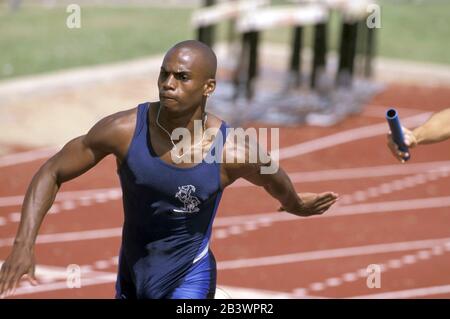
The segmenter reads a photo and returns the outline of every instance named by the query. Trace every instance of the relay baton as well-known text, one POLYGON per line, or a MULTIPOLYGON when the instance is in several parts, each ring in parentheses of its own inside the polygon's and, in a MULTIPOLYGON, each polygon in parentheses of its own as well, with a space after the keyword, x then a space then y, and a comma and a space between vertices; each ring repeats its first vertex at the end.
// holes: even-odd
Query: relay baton
MULTIPOLYGON (((399 117, 397 112, 394 108, 390 108, 386 113, 386 118, 388 122, 392 135, 393 140, 398 147, 400 151, 406 153, 406 151, 409 155, 409 150, 405 143, 404 142, 404 137, 402 128, 400 122, 399 117)), ((402 157, 405 161, 409 160, 410 156, 408 156, 410 155, 402 157)))

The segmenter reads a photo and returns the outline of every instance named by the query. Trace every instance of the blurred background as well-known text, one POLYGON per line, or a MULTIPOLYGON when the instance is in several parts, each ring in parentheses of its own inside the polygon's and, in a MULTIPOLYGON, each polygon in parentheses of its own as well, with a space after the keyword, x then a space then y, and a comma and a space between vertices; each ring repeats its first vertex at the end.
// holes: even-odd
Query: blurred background
MULTIPOLYGON (((55 121, 47 128, 51 136, 47 137, 51 143, 64 143, 69 137, 86 131, 98 118, 115 110, 131 107, 141 101, 155 98, 155 71, 164 52, 178 41, 199 37, 199 28, 212 29, 210 44, 214 46, 220 57, 219 78, 233 82, 236 91, 243 86, 242 95, 248 95, 248 82, 268 82, 277 71, 276 83, 259 83, 263 88, 268 86, 282 88, 289 84, 292 69, 297 67, 292 57, 295 52, 303 54, 297 60, 297 66, 305 65, 297 77, 309 77, 314 51, 316 21, 289 22, 285 16, 277 17, 274 22, 258 27, 258 58, 251 57, 246 60, 259 61, 242 74, 237 74, 236 70, 243 67, 246 58, 244 33, 252 34, 252 29, 236 30, 236 22, 253 8, 262 10, 266 7, 306 7, 319 3, 326 11, 326 33, 323 38, 322 54, 326 54, 330 78, 337 74, 339 50, 342 42, 342 26, 345 21, 343 17, 349 9, 345 7, 346 1, 247 1, 247 8, 232 1, 217 1, 219 8, 212 10, 214 14, 197 14, 200 9, 216 1, 76 1, 80 12, 80 27, 67 27, 76 12, 69 8, 71 1, 4 1, 0 2, 0 98, 3 131, 0 140, 2 144, 48 145, 40 136, 49 124, 37 114, 28 128, 27 134, 15 131, 11 125, 21 124, 28 119, 15 114, 19 104, 25 109, 32 99, 31 111, 55 110, 58 120, 60 112, 71 112, 81 119, 76 128, 69 129, 55 121), (299 25, 302 30, 300 46, 294 51, 294 31, 299 25), (120 83, 125 77, 133 84, 114 87, 113 82, 120 83), (75 107, 87 110, 87 114, 75 114, 75 107), (259 78, 253 74, 258 70, 263 74, 259 78), (90 98, 99 90, 100 97, 90 98), (31 131, 36 139, 28 140, 31 131), (54 129, 59 130, 57 135, 50 133, 54 129), (82 88, 87 84, 88 94, 82 88), (61 102, 67 106, 62 111, 61 102), (36 100, 36 94, 43 100, 36 100), (106 108, 104 112, 96 109, 106 108)), ((448 85, 449 43, 449 3, 445 1, 382 0, 378 2, 381 28, 374 28, 369 55, 374 69, 369 80, 415 82, 423 84, 438 82, 448 85)), ((218 107, 213 109, 232 122, 239 122, 228 114, 222 114, 221 102, 230 103, 223 95, 237 97, 238 93, 231 93, 225 80, 219 87, 218 107)), ((358 56, 367 56, 364 46, 366 36, 361 31, 358 36, 357 57, 350 57, 351 64, 358 64, 358 56)), ((328 106, 314 100, 308 105, 299 106, 296 111, 308 112, 328 106)), ((361 100, 357 93, 370 97, 378 88, 363 86, 353 96, 361 100)), ((365 21, 371 11, 360 4, 358 22, 365 21)), ((287 122, 286 118, 266 115, 268 121, 287 122)), ((256 103, 267 96, 257 95, 263 90, 256 90, 256 103)), ((356 37, 350 29, 348 36, 356 42, 356 37)), ((325 81, 325 91, 330 91, 330 85, 325 81)), ((292 122, 304 123, 305 117, 292 122)), ((311 96, 306 93, 306 100, 311 102, 311 96)))
MULTIPOLYGON (((204 3, 200 0, 168 1, 39 1, 35 0, 23 1, 2 0, 1 5, 1 57, 2 65, 1 79, 6 80, 22 76, 89 65, 103 64, 127 60, 164 53, 173 43, 188 38, 196 38, 196 31, 191 22, 192 13, 204 3), (82 27, 78 29, 70 29, 64 26, 68 15, 65 8, 72 3, 78 3, 82 9, 82 27)), ((449 2, 442 0, 421 1, 415 0, 383 0, 378 2, 382 8, 382 27, 379 31, 378 46, 378 56, 406 60, 450 64, 449 43, 444 40, 449 38, 449 2)), ((289 44, 291 27, 270 30, 264 34, 264 41, 289 44)), ((339 23, 336 12, 331 20, 331 37, 329 41, 330 48, 335 50, 338 46, 339 23)), ((217 42, 227 40, 227 22, 218 22, 217 42)), ((274 5, 292 4, 293 1, 270 1, 274 5)), ((306 45, 311 46, 310 40, 306 45)))

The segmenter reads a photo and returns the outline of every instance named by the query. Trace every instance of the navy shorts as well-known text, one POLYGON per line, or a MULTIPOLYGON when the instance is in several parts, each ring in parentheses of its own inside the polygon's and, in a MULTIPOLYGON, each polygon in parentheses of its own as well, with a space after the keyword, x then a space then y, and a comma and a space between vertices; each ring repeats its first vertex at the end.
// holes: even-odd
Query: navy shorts
MULTIPOLYGON (((211 250, 205 256, 196 262, 193 263, 186 276, 182 279, 177 287, 163 297, 165 299, 213 299, 215 295, 216 285, 216 262, 211 250)), ((129 274, 124 274, 119 271, 116 287, 116 299, 137 299, 135 285, 129 280, 125 280, 126 278, 130 278, 129 274)))

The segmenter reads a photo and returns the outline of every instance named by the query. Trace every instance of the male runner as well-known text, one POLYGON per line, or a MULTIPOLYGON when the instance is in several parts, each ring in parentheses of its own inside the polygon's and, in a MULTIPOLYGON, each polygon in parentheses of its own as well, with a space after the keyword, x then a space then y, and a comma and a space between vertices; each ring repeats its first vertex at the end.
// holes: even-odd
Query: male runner
POLYGON ((213 115, 205 112, 206 98, 215 90, 217 61, 214 52, 207 46, 197 41, 189 40, 177 44, 168 51, 163 60, 158 81, 160 101, 141 104, 136 108, 110 115, 96 123, 87 134, 76 138, 69 142, 42 166, 33 178, 24 199, 21 220, 12 251, 3 265, 0 274, 0 294, 13 291, 24 274, 32 283, 36 283, 34 276, 35 259, 34 246, 38 231, 46 212, 50 209, 61 184, 75 178, 93 167, 107 155, 113 154, 116 158, 123 195, 124 221, 115 298, 214 298, 216 280, 216 267, 213 255, 209 248, 212 224, 223 190, 237 179, 242 177, 263 188, 281 203, 280 209, 299 216, 322 215, 337 199, 337 195, 331 192, 320 194, 303 193, 297 194, 287 174, 280 168, 273 174, 261 174, 261 168, 268 163, 235 160, 249 155, 249 143, 243 146, 244 153, 233 152, 235 142, 227 138, 227 124, 213 115), (185 152, 194 154, 199 145, 208 152, 199 163, 175 162, 186 155, 177 148, 171 133, 178 128, 184 128, 193 134, 195 121, 201 121, 203 129, 216 131, 215 137, 194 137, 190 144, 192 150, 185 152), (224 161, 230 151, 235 161, 224 161), (206 160, 212 158, 223 159, 218 161, 206 160))

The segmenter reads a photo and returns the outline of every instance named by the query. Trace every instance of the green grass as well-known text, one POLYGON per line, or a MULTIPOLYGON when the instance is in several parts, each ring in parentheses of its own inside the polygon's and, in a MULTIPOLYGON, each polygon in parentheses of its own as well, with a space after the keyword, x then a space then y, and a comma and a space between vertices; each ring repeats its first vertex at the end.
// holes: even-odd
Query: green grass
POLYGON ((85 65, 89 65, 112 62, 150 55, 163 52, 177 41, 194 37, 190 26, 191 9, 129 8, 99 8, 91 7, 83 8, 81 12, 81 29, 70 29, 66 27, 66 20, 69 14, 65 12, 65 8, 44 9, 40 8, 25 7, 16 14, 10 14, 3 7, 0 11, 0 79, 14 76, 37 73, 85 65))
POLYGON ((450 1, 425 1, 420 4, 390 3, 387 1, 382 1, 382 27, 379 34, 379 54, 385 56, 404 59, 442 63, 450 64, 450 1))
MULTIPOLYGON (((63 6, 50 9, 26 6, 16 13, 9 13, 4 6, 0 6, 0 80, 27 74, 33 74, 79 66, 115 62, 164 52, 177 41, 194 37, 194 32, 190 24, 192 9, 158 8, 123 8, 83 7, 81 14, 82 29, 69 29, 65 26, 68 15, 63 6)), ((411 60, 444 63, 450 64, 450 2, 442 1, 409 4, 405 1, 392 1, 382 0, 382 26, 377 35, 378 55, 411 60)), ((264 32, 263 41, 290 42, 291 31, 286 28, 264 32)), ((331 19, 329 44, 334 50, 337 46, 339 35, 339 18, 335 13, 331 19)), ((225 39, 225 29, 223 25, 218 30, 219 38, 225 39)), ((306 29, 306 44, 310 45, 311 29, 306 29)), ((277 4, 287 3, 282 0, 276 0, 277 4)))

